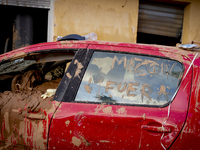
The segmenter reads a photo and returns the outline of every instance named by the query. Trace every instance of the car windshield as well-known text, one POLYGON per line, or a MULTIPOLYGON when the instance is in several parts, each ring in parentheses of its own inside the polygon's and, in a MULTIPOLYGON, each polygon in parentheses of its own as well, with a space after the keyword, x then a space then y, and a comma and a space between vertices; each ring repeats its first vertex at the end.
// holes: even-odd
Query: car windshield
POLYGON ((177 89, 181 78, 183 73, 183 68, 182 64, 177 61, 161 58, 149 56, 136 55, 128 54, 112 53, 104 52, 94 52, 93 56, 89 64, 77 94, 75 101, 88 102, 103 102, 108 103, 149 105, 163 105, 169 102, 177 89))

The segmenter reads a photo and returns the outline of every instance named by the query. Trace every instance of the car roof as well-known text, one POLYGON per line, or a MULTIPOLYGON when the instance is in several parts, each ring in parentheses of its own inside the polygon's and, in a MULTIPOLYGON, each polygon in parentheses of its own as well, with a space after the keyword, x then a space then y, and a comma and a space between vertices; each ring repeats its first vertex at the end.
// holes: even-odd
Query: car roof
POLYGON ((197 51, 191 50, 185 50, 178 48, 174 46, 164 46, 152 44, 125 43, 119 42, 99 41, 59 41, 55 42, 49 42, 36 44, 28 46, 11 51, 8 52, 0 55, 0 62, 3 61, 7 60, 20 58, 26 56, 26 54, 35 52, 39 52, 49 50, 53 50, 72 49, 84 49, 88 47, 89 45, 96 49, 98 49, 100 50, 102 46, 115 46, 122 47, 133 48, 153 50, 165 52, 167 52, 184 55, 191 59, 196 55, 197 51))

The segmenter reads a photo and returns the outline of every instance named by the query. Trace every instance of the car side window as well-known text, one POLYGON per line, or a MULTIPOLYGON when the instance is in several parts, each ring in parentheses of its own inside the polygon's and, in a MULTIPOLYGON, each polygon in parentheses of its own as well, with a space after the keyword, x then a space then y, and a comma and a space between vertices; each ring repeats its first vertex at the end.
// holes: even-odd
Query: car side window
POLYGON ((118 53, 104 52, 99 52, 95 51, 93 55, 87 68, 77 93, 75 100, 77 102, 93 102, 119 104, 125 104, 146 105, 150 105, 161 106, 166 104, 170 101, 177 89, 183 73, 183 67, 181 63, 177 61, 168 59, 149 56, 138 55, 118 53))

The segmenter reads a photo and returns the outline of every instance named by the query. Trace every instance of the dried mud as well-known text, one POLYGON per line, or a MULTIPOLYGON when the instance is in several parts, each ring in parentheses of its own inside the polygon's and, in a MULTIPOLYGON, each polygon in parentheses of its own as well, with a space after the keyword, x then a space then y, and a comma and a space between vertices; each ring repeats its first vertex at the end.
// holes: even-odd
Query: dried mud
POLYGON ((58 78, 58 79, 46 82, 30 90, 16 91, 17 92, 6 91, 0 94, 0 108, 1 112, 0 119, 0 149, 19 149, 28 149, 32 147, 40 149, 46 149, 48 126, 49 121, 48 114, 54 112, 56 108, 56 103, 53 102, 53 96, 45 99, 41 98, 41 95, 45 93, 47 89, 52 88, 56 89, 60 82, 62 78, 58 78))

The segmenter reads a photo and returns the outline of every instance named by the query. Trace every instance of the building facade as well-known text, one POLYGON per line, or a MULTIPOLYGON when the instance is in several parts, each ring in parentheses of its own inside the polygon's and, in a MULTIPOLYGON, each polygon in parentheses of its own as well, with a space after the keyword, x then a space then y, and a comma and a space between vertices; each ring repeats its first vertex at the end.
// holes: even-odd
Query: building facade
POLYGON ((98 40, 119 42, 142 43, 169 45, 175 46, 178 43, 184 43, 200 42, 200 22, 199 18, 200 14, 200 0, 72 0, 10 0, 0 0, 0 16, 3 22, 0 26, 1 30, 0 41, 1 39, 0 48, 2 53, 24 46, 49 41, 55 41, 58 36, 64 36, 70 34, 74 34, 85 35, 92 32, 96 33, 98 37, 98 40))
MULTIPOLYGON (((98 40, 112 41, 121 42, 130 42, 137 43, 139 39, 137 38, 138 33, 148 33, 149 39, 150 38, 149 34, 160 35, 159 33, 161 30, 161 35, 176 38, 183 43, 188 43, 192 41, 200 41, 200 20, 198 19, 200 15, 200 0, 171 0, 166 1, 162 0, 145 1, 137 0, 75 0, 72 1, 68 0, 55 0, 53 6, 54 4, 54 41, 57 36, 63 36, 69 34, 76 33, 82 35, 84 35, 90 32, 95 32, 98 36, 98 40), (180 36, 177 32, 176 35, 170 35, 178 30, 173 28, 177 25, 180 31, 180 36), (153 15, 158 18, 160 17, 160 19, 156 20, 150 17, 153 15), (139 17, 141 13, 146 13, 146 19, 145 16, 139 17), (163 23, 162 19, 165 19, 168 21, 163 23), (153 9, 153 5, 159 6, 154 8, 153 9), (145 8, 147 12, 142 12, 145 8), (181 14, 180 10, 182 8, 182 14, 181 14), (142 28, 146 27, 146 31, 142 28), (170 8, 167 11, 166 8, 170 8), (167 31, 169 33, 163 33, 167 31), (145 22, 145 18, 146 20, 146 25, 145 22), (167 20, 170 18, 171 20, 167 20), (158 31, 151 31, 156 30, 158 31)), ((162 40, 170 40, 170 38, 165 38, 162 40)))

